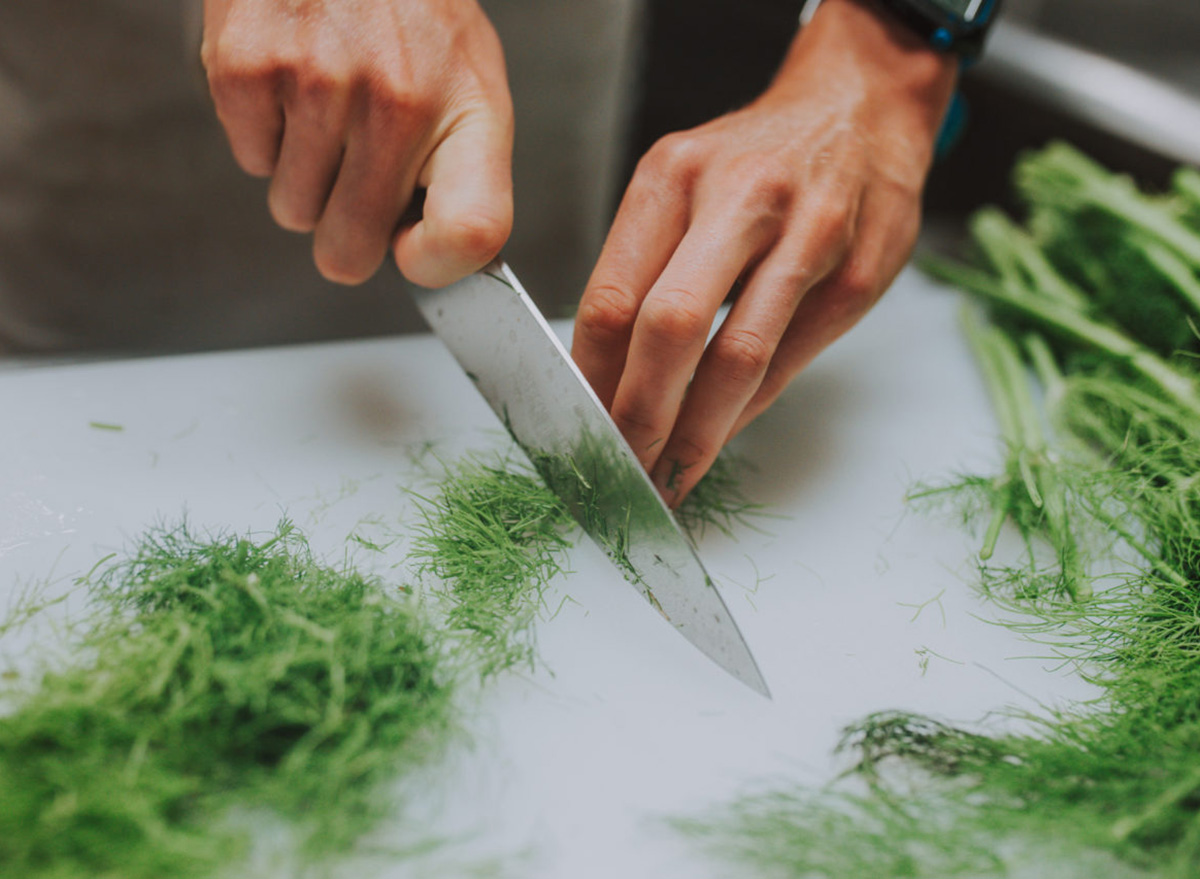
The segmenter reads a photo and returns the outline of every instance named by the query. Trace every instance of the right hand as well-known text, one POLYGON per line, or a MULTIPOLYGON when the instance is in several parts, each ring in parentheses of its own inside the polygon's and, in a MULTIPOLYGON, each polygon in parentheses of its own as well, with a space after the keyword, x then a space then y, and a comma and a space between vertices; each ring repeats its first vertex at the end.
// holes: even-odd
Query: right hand
POLYGON ((314 260, 322 276, 352 285, 373 276, 391 248, 402 274, 418 285, 439 288, 488 264, 504 245, 512 226, 511 164, 513 117, 501 46, 490 22, 474 0, 206 0, 202 55, 217 113, 240 167, 251 175, 271 178, 268 201, 273 218, 285 229, 313 234, 314 260), (401 230, 398 223, 417 186, 428 190, 422 220, 401 230))

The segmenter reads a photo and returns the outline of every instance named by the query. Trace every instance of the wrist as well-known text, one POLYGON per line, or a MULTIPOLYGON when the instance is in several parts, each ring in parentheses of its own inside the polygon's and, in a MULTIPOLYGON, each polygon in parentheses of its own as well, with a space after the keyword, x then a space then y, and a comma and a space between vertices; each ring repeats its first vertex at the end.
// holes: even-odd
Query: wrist
POLYGON ((791 73, 818 63, 842 73, 849 66, 891 89, 936 107, 939 115, 953 93, 959 69, 958 60, 954 55, 936 50, 890 14, 875 0, 824 0, 810 22, 798 35, 777 77, 776 84, 784 87, 791 73))

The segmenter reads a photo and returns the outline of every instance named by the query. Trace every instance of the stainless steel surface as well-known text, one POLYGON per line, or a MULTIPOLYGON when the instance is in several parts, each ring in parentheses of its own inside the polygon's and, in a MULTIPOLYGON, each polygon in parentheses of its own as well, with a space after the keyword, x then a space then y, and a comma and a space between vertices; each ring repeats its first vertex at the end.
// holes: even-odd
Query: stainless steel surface
POLYGON ((1200 164, 1200 100, 1178 87, 1119 62, 1016 25, 998 22, 977 74, 1002 83, 1070 116, 1176 161, 1200 164))
POLYGON ((769 690, 735 622, 692 547, 595 394, 509 268, 500 261, 446 289, 414 291, 417 306, 552 489, 564 499, 577 521, 656 610, 681 634, 733 676, 768 697, 769 690))

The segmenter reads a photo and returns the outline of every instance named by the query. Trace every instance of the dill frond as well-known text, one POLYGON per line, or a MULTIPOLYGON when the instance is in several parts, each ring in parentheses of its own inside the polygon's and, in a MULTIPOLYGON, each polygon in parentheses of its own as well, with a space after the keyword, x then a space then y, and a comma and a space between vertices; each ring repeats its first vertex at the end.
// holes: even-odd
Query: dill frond
POLYGON ((447 468, 436 493, 429 497, 417 496, 421 519, 410 553, 419 573, 432 574, 441 584, 434 592, 442 606, 447 627, 469 638, 483 678, 516 667, 532 668, 536 663, 535 621, 546 608, 545 593, 551 580, 566 569, 572 520, 565 506, 528 467, 509 456, 489 462, 470 456, 447 468))
POLYGON ((681 526, 695 539, 703 537, 709 526, 732 538, 742 528, 757 530, 757 521, 768 515, 763 506, 748 497, 743 488, 743 476, 754 469, 752 462, 733 451, 725 450, 720 454, 704 477, 697 484, 676 510, 675 515, 681 526))
POLYGON ((449 728, 451 682, 443 676, 439 637, 410 603, 393 600, 376 581, 317 564, 298 532, 286 522, 272 536, 198 537, 185 526, 152 530, 129 554, 87 578, 90 612, 72 626, 75 659, 45 667, 37 687, 13 695, 14 711, 0 718, 0 874, 28 879, 74 876, 120 876, 129 879, 210 876, 245 853, 248 836, 225 819, 233 806, 264 810, 289 822, 307 858, 344 851, 387 810, 378 784, 404 767, 426 759, 444 739, 449 728))

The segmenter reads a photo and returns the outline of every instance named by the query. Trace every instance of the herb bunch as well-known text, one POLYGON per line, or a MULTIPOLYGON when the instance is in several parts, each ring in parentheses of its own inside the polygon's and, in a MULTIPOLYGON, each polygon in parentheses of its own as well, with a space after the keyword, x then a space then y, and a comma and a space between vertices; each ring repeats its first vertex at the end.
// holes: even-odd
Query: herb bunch
POLYGON ((299 534, 286 522, 271 536, 200 538, 184 527, 151 531, 129 557, 90 578, 91 612, 69 629, 77 639, 75 660, 49 665, 25 688, 13 682, 2 695, 15 709, 0 719, 0 874, 24 878, 207 876, 245 851, 248 839, 227 819, 231 808, 258 810, 289 821, 306 856, 317 857, 344 850, 378 819, 386 801, 378 797, 378 783, 430 755, 449 730, 451 682, 442 674, 440 637, 408 601, 397 600, 372 579, 316 564, 299 534))
POLYGON ((1024 227, 987 208, 971 222, 979 258, 975 266, 932 260, 929 272, 972 293, 988 310, 990 325, 969 317, 967 329, 995 406, 1007 461, 999 476, 975 478, 921 495, 970 490, 990 504, 981 558, 985 592, 1006 610, 1008 623, 1050 646, 1102 689, 1099 700, 1027 720, 1032 733, 988 736, 909 714, 884 711, 847 729, 841 748, 855 759, 849 774, 827 791, 780 790, 744 798, 727 811, 684 825, 734 860, 779 877, 1119 876, 1192 877, 1200 875, 1200 380, 1194 355, 1200 295, 1200 173, 1182 168, 1167 194, 1150 195, 1061 143, 1022 159, 1014 179, 1030 210, 1024 227), (1024 556, 1011 565, 988 561, 1006 522, 1023 537, 1024 556), (754 839, 758 858, 736 840, 754 839))

